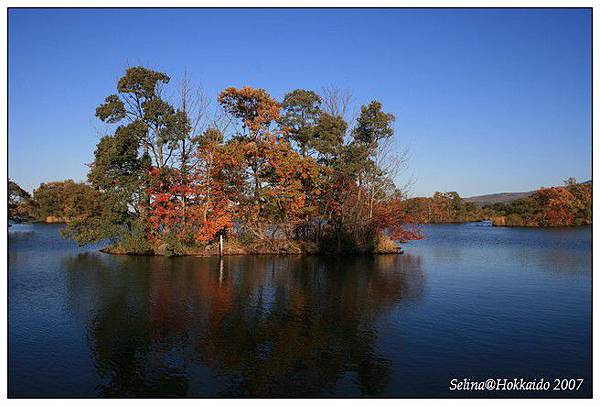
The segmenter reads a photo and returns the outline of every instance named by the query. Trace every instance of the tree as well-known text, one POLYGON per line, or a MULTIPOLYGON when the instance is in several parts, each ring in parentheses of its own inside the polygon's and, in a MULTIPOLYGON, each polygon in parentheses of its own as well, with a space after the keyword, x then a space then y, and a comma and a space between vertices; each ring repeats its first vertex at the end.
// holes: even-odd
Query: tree
POLYGON ((362 106, 360 115, 357 121, 357 125, 353 132, 354 141, 365 145, 369 153, 373 153, 381 140, 392 137, 394 132, 392 126, 395 118, 393 114, 383 112, 381 103, 377 101, 372 101, 366 106, 362 106))
POLYGON ((31 195, 23 189, 15 182, 10 179, 8 181, 8 219, 14 221, 19 221, 23 219, 26 219, 32 216, 31 209, 31 195))
POLYGON ((266 158, 267 162, 263 170, 263 175, 269 186, 263 189, 261 200, 265 202, 261 213, 271 221, 282 225, 287 237, 291 237, 293 230, 304 220, 313 217, 316 213, 316 206, 313 205, 314 197, 320 194, 319 185, 319 168, 316 162, 311 158, 302 156, 292 149, 287 142, 273 140, 269 143, 263 143, 261 152, 266 158))
POLYGON ((532 196, 532 200, 538 205, 539 209, 534 217, 541 226, 564 226, 573 224, 575 217, 575 199, 568 189, 563 187, 553 187, 551 188, 543 188, 535 192, 532 196))
POLYGON ((567 186, 572 186, 577 185, 577 181, 576 178, 572 177, 570 177, 565 180, 564 181, 564 185, 567 186))
POLYGON ((377 159, 377 153, 382 151, 380 147, 382 141, 390 139, 393 135, 394 131, 392 127, 395 117, 391 114, 383 112, 381 103, 377 101, 372 101, 366 106, 362 106, 360 115, 357 120, 357 126, 352 130, 353 142, 353 153, 359 166, 357 172, 359 185, 365 186, 368 196, 369 217, 372 217, 372 211, 375 201, 375 195, 383 182, 387 182, 386 173, 378 164, 377 159))
POLYGON ((120 123, 125 122, 136 127, 135 133, 145 151, 152 159, 153 166, 161 168, 169 164, 176 149, 181 148, 182 144, 190 136, 190 122, 185 111, 176 111, 172 105, 161 97, 161 85, 169 83, 170 77, 163 73, 154 71, 140 66, 128 68, 125 74, 118 82, 117 88, 118 94, 109 95, 105 100, 96 110, 96 116, 107 123, 120 123))
MULTIPOLYGON (((230 228, 233 214, 235 209, 225 192, 226 170, 236 165, 235 161, 230 159, 220 144, 213 140, 205 140, 198 149, 195 156, 197 160, 193 171, 189 175, 175 169, 155 168, 151 171, 152 185, 148 192, 151 196, 151 205, 148 218, 149 239, 159 244, 166 243, 169 249, 178 254, 184 253, 186 247, 206 244, 213 241, 217 234, 230 228)), ((208 133, 214 136, 214 132, 208 133)))
POLYGON ((311 141, 315 135, 315 126, 319 123, 321 116, 321 97, 313 91, 297 89, 285 95, 282 105, 284 113, 281 119, 281 124, 284 128, 290 140, 294 141, 299 147, 301 155, 306 156, 311 146, 311 141))
POLYGON ((322 101, 322 110, 331 115, 337 117, 341 117, 344 121, 349 122, 351 121, 350 116, 351 112, 350 110, 353 104, 354 99, 352 91, 349 89, 343 89, 332 85, 321 88, 320 97, 322 101))
POLYGON ((254 199, 257 203, 262 186, 261 173, 262 166, 265 161, 263 156, 257 155, 258 143, 270 142, 270 138, 276 137, 276 134, 269 131, 270 124, 279 118, 280 105, 267 94, 266 90, 247 87, 239 89, 230 86, 219 95, 219 102, 226 111, 242 123, 242 131, 237 133, 236 137, 243 144, 242 148, 246 149, 245 158, 248 163, 248 167, 251 172, 254 199))
POLYGON ((38 188, 34 190, 33 197, 35 204, 35 217, 38 219, 45 220, 48 216, 58 217, 62 217, 64 208, 63 193, 63 186, 62 182, 51 182, 47 183, 42 183, 38 188))
POLYGON ((178 110, 188 118, 189 126, 184 126, 183 130, 186 131, 180 139, 180 144, 178 150, 178 157, 180 164, 180 168, 183 173, 187 173, 195 152, 199 138, 195 135, 202 133, 204 129, 216 129, 219 122, 219 118, 214 118, 210 124, 208 124, 208 108, 210 103, 203 91, 201 87, 193 85, 186 70, 184 74, 179 86, 179 106, 178 110))
POLYGON ((103 137, 98 144, 94 154, 96 159, 90 166, 88 179, 93 188, 99 192, 102 209, 95 216, 83 219, 77 219, 69 223, 65 231, 66 235, 74 239, 81 244, 96 242, 106 239, 131 245, 138 239, 143 239, 143 219, 144 211, 148 204, 146 190, 149 182, 148 173, 151 161, 148 154, 139 155, 140 139, 145 130, 144 125, 138 121, 128 125, 117 128, 114 135, 103 137))
POLYGON ((402 199, 398 199, 395 206, 395 209, 400 215, 405 216, 411 220, 409 221, 418 224, 425 224, 431 222, 431 198, 423 197, 414 197, 416 198, 402 199))
POLYGON ((348 128, 348 124, 339 116, 333 116, 327 113, 322 112, 319 117, 318 121, 313 128, 312 137, 307 144, 311 148, 316 152, 316 156, 318 161, 326 166, 332 166, 339 160, 344 151, 344 137, 348 128))
POLYGON ((185 77, 180 90, 180 108, 176 108, 163 97, 163 86, 169 83, 170 77, 163 73, 139 66, 128 68, 117 84, 117 94, 109 95, 96 110, 96 117, 109 124, 119 124, 113 134, 103 137, 97 145, 94 162, 90 166, 88 178, 92 186, 100 193, 103 208, 97 216, 72 222, 66 229, 66 234, 83 244, 108 239, 125 246, 136 247, 144 250, 148 249, 146 222, 153 204, 149 190, 152 178, 150 174, 153 169, 177 169, 186 173, 191 163, 190 158, 197 142, 192 130, 197 128, 204 106, 201 97, 192 97, 189 83, 185 77), (193 110, 197 118, 192 123, 187 114, 193 110))
POLYGON ((584 184, 576 183, 566 187, 573 196, 574 200, 573 205, 575 209, 575 215, 574 224, 577 225, 592 224, 592 187, 591 183, 584 184))
POLYGON ((51 217, 55 221, 70 221, 76 219, 80 219, 87 218, 94 215, 99 209, 100 195, 90 185, 72 180, 68 180, 60 182, 53 182, 43 183, 34 191, 32 201, 33 215, 37 220, 46 221, 51 217))
POLYGON ((268 133, 269 125, 280 118, 280 105, 263 89, 256 89, 249 87, 244 87, 240 89, 233 87, 229 87, 219 94, 219 102, 226 112, 232 115, 241 121, 243 130, 239 135, 254 141, 268 133))
POLYGON ((287 129, 269 127, 279 121, 281 106, 262 89, 255 89, 246 87, 241 89, 229 88, 220 94, 219 101, 225 110, 242 123, 242 132, 238 132, 227 145, 239 162, 244 173, 246 182, 242 193, 237 194, 239 208, 238 213, 250 232, 259 238, 265 238, 265 226, 270 223, 291 222, 288 226, 292 227, 293 220, 299 217, 306 207, 308 190, 313 183, 318 171, 316 164, 310 157, 304 157, 294 151, 285 136, 287 129))

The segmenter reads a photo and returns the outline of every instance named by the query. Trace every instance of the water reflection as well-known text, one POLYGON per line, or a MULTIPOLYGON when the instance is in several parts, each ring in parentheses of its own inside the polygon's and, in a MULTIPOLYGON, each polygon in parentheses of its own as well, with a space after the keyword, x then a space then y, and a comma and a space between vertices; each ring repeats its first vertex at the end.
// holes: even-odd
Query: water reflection
POLYGON ((100 396, 301 396, 336 395, 340 382, 349 380, 359 394, 376 395, 384 391, 392 372, 392 363, 377 351, 377 321, 401 303, 409 303, 422 297, 425 283, 420 257, 411 255, 343 258, 311 257, 228 257, 224 259, 119 257, 90 253, 70 257, 63 262, 67 272, 68 305, 74 315, 87 325, 88 345, 98 374, 103 382, 96 388, 100 396))
MULTIPOLYGON (((59 236, 60 225, 32 225, 30 235, 9 231, 9 396, 268 396, 428 396, 458 396, 447 388, 452 376, 500 376, 559 377, 580 376, 586 380, 577 394, 528 392, 523 396, 591 396, 591 228, 539 230, 472 227, 468 225, 428 226, 426 239, 405 244, 406 256, 369 258, 246 257, 219 259, 118 257, 101 254, 93 247, 80 248, 59 236)), ((489 396, 494 394, 479 392, 474 396, 489 396)))

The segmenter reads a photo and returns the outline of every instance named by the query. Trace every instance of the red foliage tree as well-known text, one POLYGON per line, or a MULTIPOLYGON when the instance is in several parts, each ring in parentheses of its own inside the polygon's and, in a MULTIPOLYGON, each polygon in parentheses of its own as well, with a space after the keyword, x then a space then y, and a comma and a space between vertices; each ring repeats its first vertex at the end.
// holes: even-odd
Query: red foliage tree
POLYGON ((372 227, 379 233, 386 231, 391 239, 403 242, 423 238, 418 225, 420 218, 414 216, 402 210, 402 200, 398 198, 392 198, 387 201, 377 203, 373 212, 372 227))

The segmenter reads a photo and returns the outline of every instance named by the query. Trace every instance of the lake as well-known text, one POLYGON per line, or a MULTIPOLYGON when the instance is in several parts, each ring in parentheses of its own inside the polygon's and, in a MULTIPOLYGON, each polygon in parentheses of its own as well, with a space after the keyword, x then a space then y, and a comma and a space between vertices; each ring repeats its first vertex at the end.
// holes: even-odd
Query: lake
POLYGON ((552 229, 495 228, 473 223, 423 226, 425 239, 404 244, 405 255, 327 257, 311 256, 248 256, 217 258, 177 258, 113 256, 97 252, 98 247, 80 247, 59 237, 60 225, 16 225, 9 228, 8 388, 10 397, 126 397, 131 396, 250 397, 356 397, 367 396, 400 397, 546 396, 591 397, 592 360, 591 355, 591 284, 592 272, 591 227, 552 229), (493 378, 552 380, 556 378, 583 378, 579 391, 450 391, 451 379, 475 381, 493 378))

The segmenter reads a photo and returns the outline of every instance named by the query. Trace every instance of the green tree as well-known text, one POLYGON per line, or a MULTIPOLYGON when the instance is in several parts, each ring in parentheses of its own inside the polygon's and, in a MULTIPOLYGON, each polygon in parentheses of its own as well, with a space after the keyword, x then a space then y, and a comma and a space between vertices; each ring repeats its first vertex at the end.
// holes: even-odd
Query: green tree
POLYGON ((100 194, 102 209, 92 216, 70 222, 65 230, 65 235, 74 239, 80 244, 96 242, 106 239, 135 245, 132 236, 141 240, 146 239, 143 235, 143 211, 147 196, 145 192, 148 182, 148 169, 150 165, 150 159, 148 154, 139 155, 140 138, 145 129, 141 122, 135 122, 125 126, 119 127, 112 136, 104 136, 98 144, 94 154, 95 159, 88 174, 88 178, 91 184, 100 194))
POLYGON ((311 141, 315 135, 315 128, 319 122, 321 117, 321 97, 313 91, 297 89, 286 94, 282 103, 283 113, 281 120, 281 124, 288 135, 289 139, 296 143, 300 151, 300 155, 306 156, 312 146, 311 141))
POLYGON ((390 188, 385 186, 390 182, 388 175, 382 167, 381 163, 385 148, 389 146, 385 141, 391 138, 394 134, 393 125, 395 118, 393 114, 385 113, 382 109, 382 104, 377 101, 372 101, 366 106, 362 106, 360 115, 357 120, 357 124, 352 133, 353 137, 353 149, 352 154, 359 167, 357 172, 359 185, 364 186, 368 194, 368 217, 371 218, 373 214, 373 209, 378 192, 390 188))
POLYGON ((118 123, 135 126, 134 132, 145 152, 151 157, 153 165, 159 168, 169 165, 175 157, 177 151, 184 148, 184 142, 191 138, 191 127, 189 119, 185 111, 176 109, 168 102, 161 97, 162 91, 162 85, 169 83, 170 77, 163 73, 154 71, 140 66, 128 68, 124 76, 118 81, 117 88, 118 93, 108 96, 105 100, 96 110, 96 116, 103 121, 109 123, 118 123))
POLYGON ((335 116, 322 112, 312 132, 312 137, 308 145, 317 152, 317 160, 321 163, 327 166, 332 166, 345 153, 344 143, 344 139, 348 126, 344 119, 339 116, 335 116))
POLYGON ((366 106, 362 106, 360 115, 357 121, 357 125, 353 131, 353 135, 355 142, 365 145, 369 153, 374 153, 379 143, 382 139, 393 137, 394 131, 392 126, 395 120, 395 118, 393 114, 383 112, 381 103, 377 101, 372 101, 366 106))

